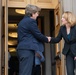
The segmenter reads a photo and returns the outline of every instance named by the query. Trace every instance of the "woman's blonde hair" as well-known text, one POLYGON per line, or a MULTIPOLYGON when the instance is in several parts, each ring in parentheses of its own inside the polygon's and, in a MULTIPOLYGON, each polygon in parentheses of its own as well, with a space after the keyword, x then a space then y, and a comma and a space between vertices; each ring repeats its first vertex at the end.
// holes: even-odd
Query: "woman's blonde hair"
POLYGON ((66 19, 66 21, 71 25, 69 26, 74 26, 76 23, 76 17, 72 12, 68 11, 67 11, 63 13, 62 17, 66 19))

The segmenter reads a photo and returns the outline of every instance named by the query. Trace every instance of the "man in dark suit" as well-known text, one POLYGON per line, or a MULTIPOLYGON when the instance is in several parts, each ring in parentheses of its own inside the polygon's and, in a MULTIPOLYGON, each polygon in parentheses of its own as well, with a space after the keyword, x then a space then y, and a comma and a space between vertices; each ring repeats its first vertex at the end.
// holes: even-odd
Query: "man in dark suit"
POLYGON ((19 60, 19 75, 31 75, 32 74, 32 70, 34 61, 35 51, 38 50, 39 50, 39 46, 38 42, 40 41, 41 42, 47 42, 45 43, 49 42, 50 37, 47 37, 42 34, 41 33, 38 28, 37 26, 36 19, 39 15, 39 11, 42 10, 38 7, 33 5, 27 5, 26 7, 25 14, 24 18, 19 22, 18 27, 18 40, 17 53, 19 60))

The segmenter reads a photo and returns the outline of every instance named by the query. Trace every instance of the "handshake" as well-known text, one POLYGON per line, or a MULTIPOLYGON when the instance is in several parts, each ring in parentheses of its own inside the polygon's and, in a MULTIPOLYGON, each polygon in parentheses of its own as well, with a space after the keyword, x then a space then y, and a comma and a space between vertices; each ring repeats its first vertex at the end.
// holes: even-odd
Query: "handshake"
POLYGON ((51 40, 51 37, 46 37, 48 38, 48 42, 52 41, 51 40))

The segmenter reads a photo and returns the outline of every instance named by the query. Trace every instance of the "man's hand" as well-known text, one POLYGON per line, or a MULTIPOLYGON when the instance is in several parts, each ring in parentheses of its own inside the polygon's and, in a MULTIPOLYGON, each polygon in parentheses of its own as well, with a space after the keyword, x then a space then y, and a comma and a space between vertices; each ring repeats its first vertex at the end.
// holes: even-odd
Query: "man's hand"
POLYGON ((48 38, 48 42, 52 41, 51 40, 51 37, 46 37, 48 38))
POLYGON ((75 55, 74 60, 76 60, 76 56, 75 55))

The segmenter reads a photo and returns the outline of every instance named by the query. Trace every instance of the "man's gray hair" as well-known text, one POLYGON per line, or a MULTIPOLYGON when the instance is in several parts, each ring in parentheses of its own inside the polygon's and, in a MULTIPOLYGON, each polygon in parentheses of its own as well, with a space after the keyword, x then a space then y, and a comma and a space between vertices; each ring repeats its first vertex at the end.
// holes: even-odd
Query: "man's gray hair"
POLYGON ((32 16, 32 14, 40 11, 42 9, 37 6, 28 4, 26 7, 25 12, 26 15, 32 16))

